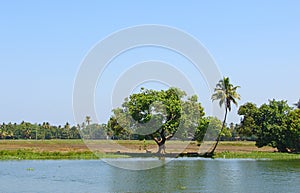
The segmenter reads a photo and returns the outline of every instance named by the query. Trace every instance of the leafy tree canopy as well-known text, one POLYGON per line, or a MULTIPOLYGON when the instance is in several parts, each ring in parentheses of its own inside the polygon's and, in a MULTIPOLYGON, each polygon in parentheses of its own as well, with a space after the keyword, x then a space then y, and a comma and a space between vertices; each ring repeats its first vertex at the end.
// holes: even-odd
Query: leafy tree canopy
POLYGON ((282 101, 270 100, 268 104, 264 104, 257 108, 253 103, 247 103, 239 108, 238 114, 243 116, 241 122, 239 129, 241 133, 249 135, 253 134, 257 136, 256 145, 257 147, 270 146, 275 147, 281 152, 292 152, 299 151, 300 130, 299 117, 300 119, 299 109, 293 110, 287 103, 287 101, 282 101))
POLYGON ((130 95, 124 102, 121 108, 114 109, 113 111, 114 115, 112 116, 108 125, 114 129, 119 129, 119 132, 128 132, 147 139, 153 139, 159 147, 158 153, 163 153, 165 146, 165 142, 175 136, 178 138, 187 138, 192 137, 197 127, 199 118, 205 115, 201 104, 197 102, 197 96, 191 96, 185 100, 186 94, 185 92, 177 88, 170 88, 167 90, 162 90, 160 91, 144 89, 142 88, 140 93, 130 95))

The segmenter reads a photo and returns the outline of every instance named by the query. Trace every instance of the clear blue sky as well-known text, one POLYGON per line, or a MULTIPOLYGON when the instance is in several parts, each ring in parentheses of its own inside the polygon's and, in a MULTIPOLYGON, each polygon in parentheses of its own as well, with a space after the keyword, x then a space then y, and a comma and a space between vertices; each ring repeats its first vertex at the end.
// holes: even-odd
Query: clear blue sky
MULTIPOLYGON (((172 26, 184 30, 198 39, 209 51, 218 65, 222 75, 230 77, 232 82, 241 86, 240 93, 242 97, 240 104, 250 101, 259 105, 268 101, 268 99, 287 100, 291 104, 298 101, 300 94, 299 84, 300 80, 300 1, 183 1, 179 3, 171 1, 35 1, 0 1, 0 8, 0 108, 0 122, 19 122, 23 121, 38 122, 48 121, 54 124, 63 124, 67 121, 74 123, 72 108, 72 94, 74 81, 81 62, 90 49, 98 42, 113 32, 135 25, 150 24, 159 24, 172 26)), ((238 122, 239 118, 234 108, 228 121, 238 122)), ((106 119, 105 115, 100 115, 100 120, 106 119)))

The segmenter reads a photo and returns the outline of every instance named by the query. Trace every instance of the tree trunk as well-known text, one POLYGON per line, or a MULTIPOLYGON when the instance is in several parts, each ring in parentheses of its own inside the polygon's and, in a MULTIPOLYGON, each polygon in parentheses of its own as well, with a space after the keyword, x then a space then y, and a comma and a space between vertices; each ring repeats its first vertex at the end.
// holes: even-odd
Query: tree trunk
POLYGON ((165 145, 166 139, 163 135, 160 139, 156 138, 153 138, 153 139, 156 143, 158 145, 158 149, 157 154, 165 154, 165 145))
POLYGON ((287 148, 283 145, 279 144, 280 145, 276 145, 278 146, 276 147, 279 152, 281 152, 285 153, 289 152, 287 148))
POLYGON ((167 136, 164 135, 164 130, 163 130, 158 134, 160 134, 160 138, 157 138, 152 135, 152 139, 155 141, 158 146, 158 149, 157 154, 161 154, 162 155, 166 153, 165 148, 166 150, 166 148, 165 144, 167 140, 171 139, 174 135, 175 134, 171 134, 167 136))
POLYGON ((215 150, 219 142, 221 135, 221 134, 225 127, 227 115, 228 110, 229 109, 225 108, 225 114, 221 130, 219 134, 218 135, 216 143, 213 148, 211 152, 205 153, 205 155, 209 156, 213 156, 215 150))
POLYGON ((165 154, 166 152, 165 153, 166 146, 165 148, 165 143, 159 143, 158 146, 158 150, 157 154, 165 154))

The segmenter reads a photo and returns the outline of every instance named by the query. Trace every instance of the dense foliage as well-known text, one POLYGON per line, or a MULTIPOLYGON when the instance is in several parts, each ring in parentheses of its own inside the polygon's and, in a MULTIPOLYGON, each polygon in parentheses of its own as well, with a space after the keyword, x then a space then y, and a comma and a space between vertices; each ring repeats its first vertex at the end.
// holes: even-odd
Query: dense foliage
POLYGON ((258 147, 269 146, 275 147, 281 152, 300 152, 300 110, 298 109, 293 110, 287 103, 286 101, 280 101, 272 100, 267 104, 263 104, 258 108, 255 104, 247 103, 239 108, 238 114, 243 116, 241 123, 239 127, 239 132, 247 136, 256 135, 256 144, 258 147))
POLYGON ((197 128, 199 119, 204 116, 204 112, 202 106, 197 100, 197 96, 192 96, 186 99, 185 100, 186 95, 184 91, 176 88, 171 88, 165 91, 148 90, 142 89, 140 93, 130 95, 123 103, 122 108, 118 108, 113 110, 114 115, 109 119, 108 127, 116 134, 118 138, 125 135, 132 135, 140 139, 151 139, 155 141, 159 147, 158 153, 162 153, 166 141, 174 137, 181 139, 192 139, 197 128))

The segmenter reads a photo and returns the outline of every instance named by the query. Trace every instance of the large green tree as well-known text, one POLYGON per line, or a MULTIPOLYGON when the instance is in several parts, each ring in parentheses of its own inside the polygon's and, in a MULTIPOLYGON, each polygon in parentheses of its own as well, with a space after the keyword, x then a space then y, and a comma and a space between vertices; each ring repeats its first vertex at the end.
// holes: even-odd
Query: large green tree
POLYGON ((126 131, 130 131, 146 139, 153 139, 158 146, 158 154, 165 153, 165 142, 175 136, 179 138, 183 136, 187 138, 193 134, 193 128, 196 129, 198 118, 204 115, 203 109, 197 101, 197 97, 193 96, 184 101, 186 93, 178 88, 170 88, 166 90, 157 91, 155 90, 141 89, 140 93, 130 95, 124 102, 121 108, 113 110, 114 114, 109 121, 109 127, 113 126, 112 128, 118 128, 121 132, 123 128, 126 131))
POLYGON ((256 146, 260 147, 267 146, 271 146, 277 148, 281 152, 295 152, 299 151, 300 133, 300 110, 298 109, 293 110, 287 103, 287 101, 281 101, 271 100, 268 104, 264 104, 257 108, 254 104, 250 103, 241 106, 238 111, 239 115, 243 116, 239 128, 240 132, 249 136, 254 134, 256 137, 256 146))
POLYGON ((230 79, 227 77, 225 77, 218 82, 214 91, 215 91, 211 98, 212 98, 213 101, 218 100, 219 102, 220 107, 222 107, 224 104, 225 111, 224 120, 223 120, 221 132, 219 133, 215 144, 211 152, 208 152, 207 155, 213 155, 216 148, 219 142, 221 135, 221 134, 226 127, 226 122, 228 111, 231 111, 231 105, 232 103, 236 105, 237 105, 237 100, 241 99, 240 98, 240 96, 236 91, 239 86, 234 86, 230 83, 230 79))

